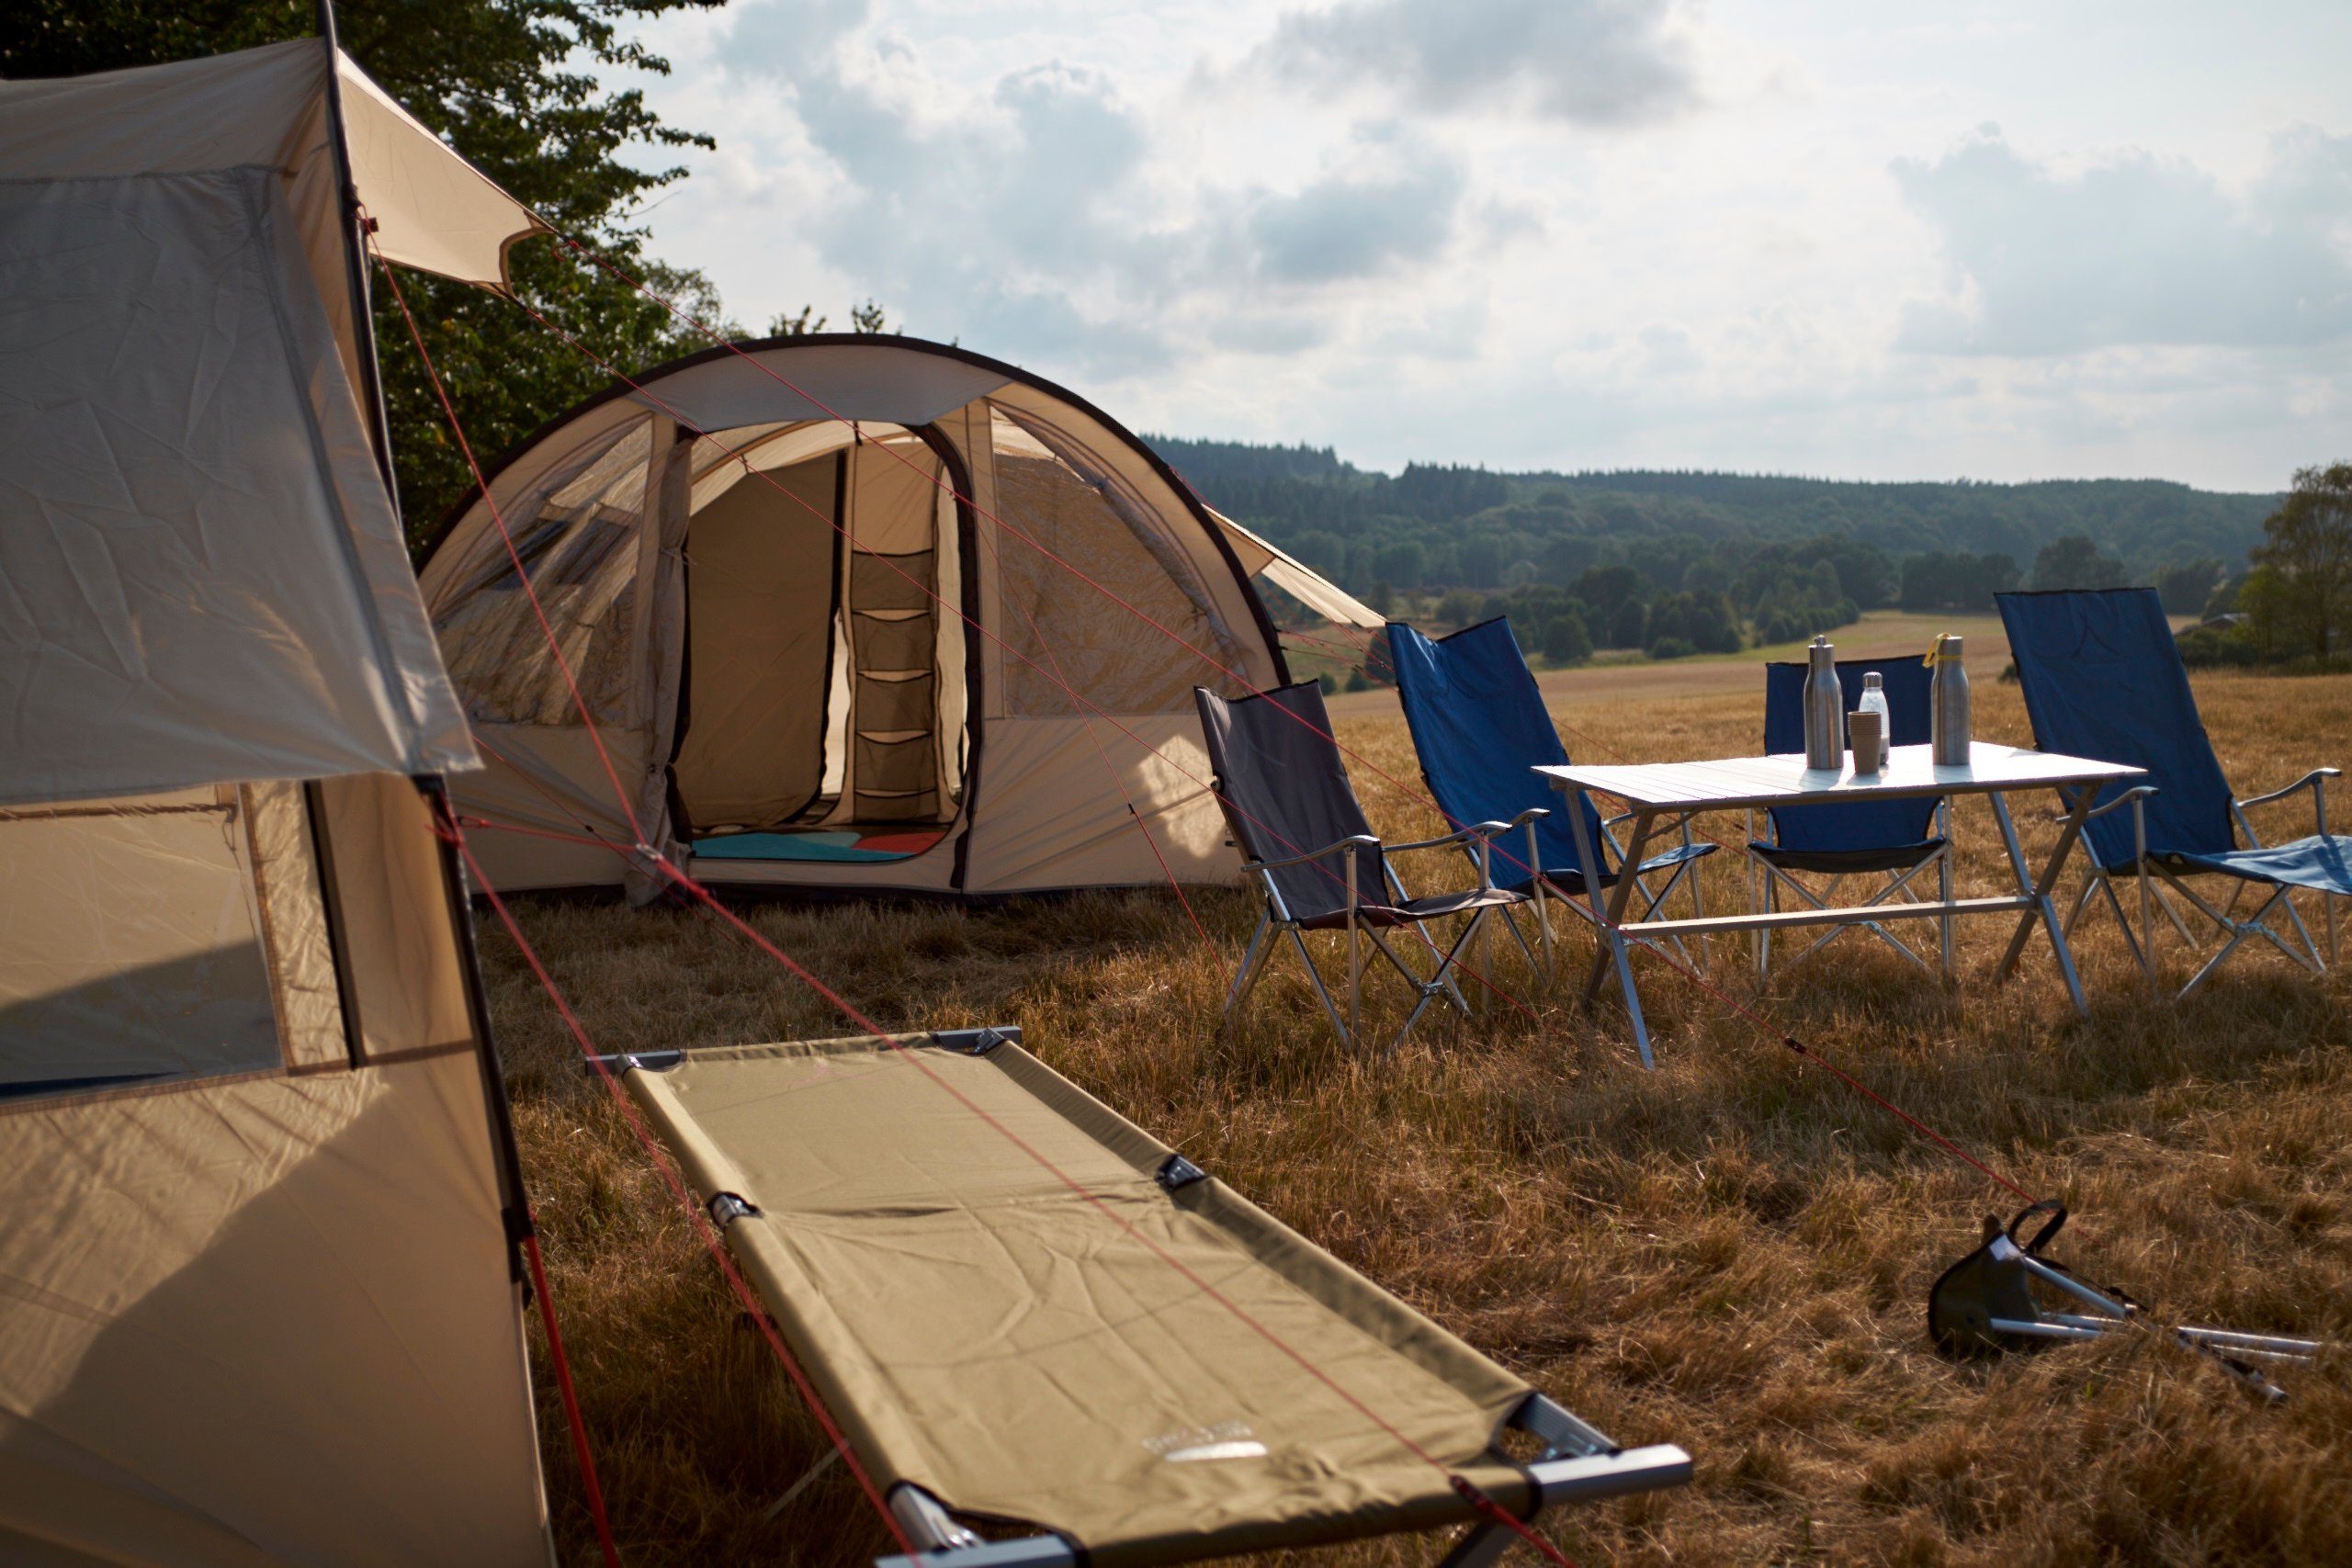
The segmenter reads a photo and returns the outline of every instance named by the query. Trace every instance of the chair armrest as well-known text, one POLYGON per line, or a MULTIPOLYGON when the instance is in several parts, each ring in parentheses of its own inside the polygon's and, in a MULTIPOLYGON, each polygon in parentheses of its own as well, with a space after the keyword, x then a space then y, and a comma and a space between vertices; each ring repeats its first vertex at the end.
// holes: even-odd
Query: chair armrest
MULTIPOLYGON (((2157 786, 2145 784, 2132 787, 2107 803, 2095 807, 2085 815, 2084 821, 2095 820, 2132 802, 2153 796, 2158 792, 2157 786)), ((2072 814, 2069 810, 2052 813, 2052 821, 2064 821, 2072 814)))
POLYGON ((2325 780, 2341 777, 2341 770, 2331 767, 2322 767, 2311 771, 2290 785, 2257 796, 2233 801, 2233 806, 2240 809, 2275 802, 2307 788, 2315 788, 2325 780))
POLYGON ((1490 840, 1547 816, 1548 808, 1532 807, 1524 810, 1509 821, 1491 820, 1469 826, 1440 838, 1387 846, 1387 852, 1392 854, 1468 842, 1481 839, 1490 840))
POLYGON ((1511 824, 1497 821, 1489 821, 1469 826, 1439 838, 1387 846, 1387 852, 1393 854, 1472 842, 1481 839, 1489 839, 1510 829, 1511 824))
POLYGON ((1376 837, 1358 834, 1316 850, 1273 861, 1255 861, 1247 863, 1245 869, 1254 871, 1279 869, 1302 864, 1321 859, 1345 848, 1353 846, 1379 848, 1381 842, 1376 837))

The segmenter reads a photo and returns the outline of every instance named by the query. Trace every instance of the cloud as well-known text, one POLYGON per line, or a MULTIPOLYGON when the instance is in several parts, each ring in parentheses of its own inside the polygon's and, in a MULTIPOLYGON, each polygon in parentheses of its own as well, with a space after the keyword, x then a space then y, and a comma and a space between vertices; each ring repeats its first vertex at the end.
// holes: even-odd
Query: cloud
POLYGON ((1457 160, 1391 126, 1359 131, 1347 159, 1358 166, 1328 170, 1293 193, 1253 191, 1239 199, 1238 228, 1257 275, 1278 285, 1316 285, 1375 276, 1439 256, 1454 234, 1465 175, 1457 160))
POLYGON ((794 237, 921 333, 960 339, 984 350, 1116 378, 1152 371, 1204 338, 1235 353, 1290 354, 1326 341, 1350 289, 1429 264, 1445 253, 1464 224, 1465 168, 1437 142, 1386 123, 1342 127, 1319 164, 1283 181, 1240 180, 1169 153, 1164 116, 1136 103, 1102 71, 1056 57, 967 81, 944 72, 858 0, 835 0, 796 29, 778 3, 744 6, 721 53, 738 95, 766 95, 790 106, 787 132, 763 131, 774 161, 803 160, 823 172, 797 183, 815 195, 788 215, 794 237))
POLYGON ((2273 138, 2267 172, 2238 197, 2197 165, 2134 151, 2070 175, 2018 154, 1990 124, 1935 162, 1899 160, 1891 166, 1905 203, 1936 231, 1953 286, 1942 299, 1911 301, 1900 320, 1898 347, 1925 353, 2052 355, 2114 345, 2199 344, 2250 348, 2324 343, 2352 333, 2352 247, 2345 243, 2352 214, 2352 138, 2301 127, 2273 138))
POLYGON ((1330 9, 1287 13, 1251 62, 1272 78, 1331 96, 1374 85, 1394 93, 1407 107, 1430 113, 1531 110, 1544 117, 1590 126, 1614 127, 1658 120, 1690 107, 1698 96, 1687 45, 1674 27, 1674 0, 1346 0, 1330 9))

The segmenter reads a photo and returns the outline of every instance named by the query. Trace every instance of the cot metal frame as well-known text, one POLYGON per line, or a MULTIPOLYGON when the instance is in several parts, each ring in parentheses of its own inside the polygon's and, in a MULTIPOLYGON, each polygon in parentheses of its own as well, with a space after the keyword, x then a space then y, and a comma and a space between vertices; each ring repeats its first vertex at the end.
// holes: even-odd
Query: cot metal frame
MULTIPOLYGON (((2094 819, 2128 804, 2133 815, 2133 856, 2128 864, 2109 868, 2090 854, 2083 886, 2064 923, 2069 933, 2095 897, 2103 897, 2151 988, 2157 985, 2154 914, 2159 908, 2192 953, 2201 946, 2173 902, 2173 894, 2202 916, 2226 938, 2175 996, 2183 1000, 2199 989, 2248 938, 2260 937, 2312 973, 2324 975, 2331 964, 2340 962, 2337 897, 2320 890, 2327 940, 2326 959, 2292 903, 2290 884, 2267 884, 2273 889, 2248 919, 2235 915, 2247 886, 2264 884, 2258 877, 2234 876, 2238 885, 2226 907, 2218 907, 2194 891, 2183 874, 2234 874, 2168 861, 2160 853, 2152 854, 2147 844, 2143 801, 2154 786, 2139 786, 2090 811, 2086 819, 2094 819), (2140 931, 2135 934, 2112 884, 2119 875, 2132 875, 2140 884, 2140 931), (2275 909, 2284 914, 2301 945, 2300 949, 2268 921, 2275 909)), ((2312 793, 2316 835, 2328 835, 2325 798, 2326 781, 2342 776, 2339 768, 2315 768, 2284 788, 2231 802, 2232 819, 2251 848, 2265 847, 2245 810, 2280 801, 2309 788, 2312 793)))
MULTIPOLYGON (((1624 1449, 1543 1393, 1532 1393, 1512 1415, 1506 1426, 1545 1445, 1541 1456, 1522 1467, 1535 1497, 1526 1523, 1542 1517, 1545 1510, 1572 1504, 1686 1485, 1692 1478, 1692 1461, 1680 1447, 1667 1444, 1624 1449)), ((876 1568, 1078 1568, 1084 1559, 1079 1546, 1058 1536, 1036 1536, 990 1542, 958 1524, 940 1501, 918 1486, 900 1482, 888 1495, 888 1506, 918 1551, 877 1559, 876 1568)), ((1498 1521, 1472 1524, 1440 1568, 1490 1568, 1520 1542, 1520 1534, 1498 1521)))

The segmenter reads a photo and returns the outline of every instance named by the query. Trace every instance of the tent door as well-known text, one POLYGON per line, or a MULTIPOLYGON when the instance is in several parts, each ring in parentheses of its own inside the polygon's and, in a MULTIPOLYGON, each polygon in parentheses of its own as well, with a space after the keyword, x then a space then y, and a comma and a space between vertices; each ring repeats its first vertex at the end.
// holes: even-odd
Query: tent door
MULTIPOLYGON (((918 436, 894 426, 846 446, 766 472, 771 483, 735 482, 695 513, 686 531, 686 647, 683 733, 673 770, 679 805, 698 842, 728 832, 943 826, 956 819, 962 797, 965 662, 962 622, 933 597, 960 602, 960 547, 953 499, 938 482, 940 460, 918 436)), ((778 858, 805 858, 783 845, 778 858)))

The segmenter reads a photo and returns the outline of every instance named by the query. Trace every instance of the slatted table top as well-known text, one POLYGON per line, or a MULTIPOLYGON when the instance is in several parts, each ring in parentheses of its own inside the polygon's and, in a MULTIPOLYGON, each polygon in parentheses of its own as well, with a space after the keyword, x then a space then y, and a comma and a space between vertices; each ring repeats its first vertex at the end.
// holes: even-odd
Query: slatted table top
POLYGON ((1871 775, 1854 773, 1849 752, 1842 771, 1808 770, 1802 753, 1696 761, 1623 765, 1544 765, 1534 769, 1562 789, 1581 788, 1617 797, 1634 807, 1684 810, 1787 806, 1832 799, 1882 799, 1934 795, 1981 794, 2027 788, 2135 781, 2146 776, 2142 768, 1985 742, 1973 742, 1967 767, 1936 767, 1927 745, 1894 747, 1884 770, 1871 775))

